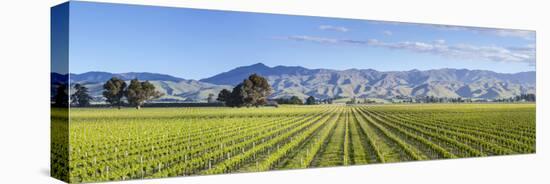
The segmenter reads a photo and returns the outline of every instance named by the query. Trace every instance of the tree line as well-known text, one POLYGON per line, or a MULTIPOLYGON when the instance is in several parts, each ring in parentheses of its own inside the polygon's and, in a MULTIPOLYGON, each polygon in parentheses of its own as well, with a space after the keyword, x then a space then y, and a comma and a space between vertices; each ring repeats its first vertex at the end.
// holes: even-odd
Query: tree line
MULTIPOLYGON (((160 98, 163 94, 157 91, 156 90, 154 85, 148 81, 140 81, 136 79, 131 80, 128 86, 125 81, 116 77, 112 77, 112 78, 104 83, 103 88, 103 92, 102 94, 108 104, 119 109, 127 103, 128 104, 139 109, 148 101, 160 98)), ((71 95, 71 105, 83 107, 89 106, 92 98, 89 94, 88 88, 83 85, 79 84, 75 84, 74 89, 75 89, 75 93, 71 95)))
MULTIPOLYGON (((222 89, 215 100, 213 94, 209 94, 207 99, 208 103, 215 103, 216 100, 229 107, 258 107, 269 103, 268 98, 272 90, 268 80, 257 74, 252 74, 242 82, 235 86, 232 90, 222 89)), ((113 77, 104 83, 102 95, 110 106, 120 108, 128 104, 139 109, 143 106, 145 102, 159 98, 163 94, 155 90, 155 86, 148 81, 141 82, 137 79, 131 80, 129 85, 123 80, 116 77, 113 77)), ((67 100, 67 92, 66 88, 59 88, 55 97, 55 104, 59 104, 69 102, 72 106, 85 107, 90 106, 90 103, 93 98, 89 93, 89 89, 81 84, 75 84, 73 87, 75 91, 67 100)), ((309 96, 304 102, 298 96, 294 96, 289 99, 277 99, 274 101, 283 104, 303 104, 310 105, 317 104, 317 100, 313 96, 309 96)))
POLYGON ((224 103, 226 106, 233 107, 249 107, 253 106, 258 107, 262 105, 266 105, 268 102, 267 98, 271 93, 272 90, 270 85, 267 80, 263 77, 257 74, 252 74, 242 82, 235 86, 232 91, 225 89, 221 90, 218 95, 217 100, 224 103))
MULTIPOLYGON (((268 104, 271 101, 267 99, 271 94, 272 89, 267 79, 257 74, 252 74, 242 82, 235 86, 232 91, 227 89, 223 89, 220 91, 216 100, 222 102, 229 107, 250 107, 252 106, 257 107, 268 104)), ((300 104, 312 105, 317 104, 317 100, 312 96, 307 97, 304 104, 303 100, 297 96, 293 96, 289 98, 281 98, 270 100, 276 102, 276 104, 300 104)), ((209 95, 208 102, 210 103, 213 97, 209 95)))
POLYGON ((312 105, 317 104, 317 100, 312 96, 308 96, 310 97, 306 98, 305 103, 304 102, 302 99, 297 96, 293 96, 289 98, 278 98, 273 100, 279 104, 286 104, 301 105, 305 104, 306 105, 312 105))
POLYGON ((418 96, 414 98, 410 97, 402 96, 397 96, 396 99, 403 103, 462 103, 485 102, 536 102, 536 95, 534 94, 521 94, 511 97, 507 98, 489 99, 477 99, 457 97, 446 97, 424 96, 418 96))
POLYGON ((362 101, 356 98, 357 97, 353 97, 348 101, 346 101, 346 104, 372 104, 377 103, 376 101, 365 98, 362 101))
POLYGON ((507 98, 503 98, 495 100, 495 102, 536 102, 536 95, 534 94, 521 94, 513 97, 507 98))

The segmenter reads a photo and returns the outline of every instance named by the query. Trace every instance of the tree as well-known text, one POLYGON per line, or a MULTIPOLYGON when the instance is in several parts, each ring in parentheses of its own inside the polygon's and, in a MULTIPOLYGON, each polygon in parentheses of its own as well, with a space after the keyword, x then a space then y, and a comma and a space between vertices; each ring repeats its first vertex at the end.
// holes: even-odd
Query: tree
POLYGON ((123 104, 123 102, 122 98, 124 97, 125 93, 126 83, 122 80, 116 77, 113 77, 104 84, 103 87, 104 88, 103 95, 106 99, 107 102, 113 106, 117 105, 119 110, 123 104))
POLYGON ((528 102, 536 102, 536 95, 534 94, 521 94, 513 97, 497 99, 494 101, 501 102, 519 102, 523 101, 528 102))
POLYGON ((72 96, 71 94, 72 104, 74 104, 81 107, 89 106, 90 105, 90 101, 92 98, 88 93, 88 88, 87 88, 83 85, 77 83, 74 87, 75 91, 75 92, 72 96))
POLYGON ((240 84, 233 88, 233 91, 230 91, 226 89, 221 90, 218 96, 217 100, 224 103, 226 106, 233 107, 240 107, 242 104, 242 99, 237 99, 241 97, 238 96, 242 96, 242 89, 241 91, 242 85, 240 84))
POLYGON ((261 105, 265 105, 267 102, 267 98, 271 93, 271 87, 267 80, 263 77, 257 74, 253 74, 243 81, 243 87, 246 93, 245 94, 245 99, 244 101, 246 106, 248 106, 252 105, 257 107, 261 105))
POLYGON ((292 96, 290 99, 290 103, 293 104, 301 104, 299 105, 303 104, 302 98, 301 100, 300 98, 296 96, 292 96))
POLYGON ((248 106, 246 107, 254 106, 258 107, 258 106, 267 104, 267 98, 271 93, 271 87, 266 79, 256 74, 252 74, 246 79, 241 83, 234 87, 231 92, 225 89, 221 91, 218 95, 218 100, 225 103, 226 106, 233 107, 237 107, 248 106))
POLYGON ((244 104, 244 98, 246 97, 246 93, 243 87, 243 84, 239 84, 233 88, 233 92, 232 90, 229 100, 226 105, 227 105, 230 107, 242 107, 244 104))
POLYGON ((229 101, 231 97, 231 91, 230 91, 226 89, 223 89, 219 92, 217 100, 221 102, 227 103, 228 99, 229 101))
POLYGON ((314 105, 316 102, 315 98, 313 96, 309 96, 306 100, 306 104, 309 105, 314 105))
POLYGON ((244 92, 243 95, 243 99, 244 105, 246 105, 248 107, 252 105, 256 105, 258 102, 258 98, 259 94, 257 94, 257 91, 255 91, 254 83, 250 80, 249 79, 245 79, 242 84, 242 88, 244 92))
POLYGON ((207 102, 210 103, 214 103, 215 102, 214 98, 214 94, 210 93, 209 93, 207 98, 207 102))
POLYGON ((293 104, 302 105, 303 103, 302 99, 301 99, 297 96, 293 96, 290 98, 279 98, 274 100, 279 104, 293 104))
POLYGON ((142 82, 141 82, 137 79, 132 79, 125 94, 129 104, 136 107, 136 109, 140 109, 141 107, 146 101, 156 99, 162 96, 163 94, 155 90, 155 86, 148 81, 142 82))
POLYGON ((349 102, 348 100, 346 103, 347 104, 357 104, 358 103, 358 99, 357 101, 356 97, 352 97, 349 102))
POLYGON ((69 102, 68 96, 67 85, 65 84, 61 84, 56 88, 56 92, 54 96, 54 106, 59 107, 63 107, 67 108, 68 106, 68 100, 69 102))

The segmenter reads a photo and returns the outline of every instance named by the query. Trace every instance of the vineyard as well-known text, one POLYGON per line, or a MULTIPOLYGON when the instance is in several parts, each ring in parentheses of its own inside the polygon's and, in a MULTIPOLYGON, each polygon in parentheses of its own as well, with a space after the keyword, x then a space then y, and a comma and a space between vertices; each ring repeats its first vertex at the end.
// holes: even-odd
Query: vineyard
MULTIPOLYGON (((71 108, 69 145, 64 144, 63 135, 52 135, 53 141, 52 150, 68 150, 69 163, 53 158, 58 167, 68 166, 70 182, 87 182, 211 174, 264 171, 272 170, 368 164, 394 162, 534 153, 536 149, 535 104, 427 104, 423 105, 379 105, 349 106, 341 105, 285 106, 277 108, 147 108, 140 110, 131 109, 71 108)), ((58 122, 52 122, 52 127, 67 128, 58 122)), ((64 152, 58 151, 51 156, 63 157, 64 152)))

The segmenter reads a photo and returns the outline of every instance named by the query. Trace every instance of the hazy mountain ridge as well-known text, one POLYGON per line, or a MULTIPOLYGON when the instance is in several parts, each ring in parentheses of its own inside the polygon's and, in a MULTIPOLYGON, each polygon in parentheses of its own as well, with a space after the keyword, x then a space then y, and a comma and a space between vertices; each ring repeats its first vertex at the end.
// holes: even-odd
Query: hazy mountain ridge
POLYGON ((96 99, 102 99, 103 85, 106 81, 113 77, 117 77, 126 81, 129 85, 129 81, 136 78, 142 81, 146 80, 152 83, 158 91, 164 94, 160 100, 169 101, 201 101, 206 99, 210 93, 217 95, 218 92, 225 88, 233 88, 230 86, 218 85, 210 84, 194 80, 187 80, 169 75, 152 73, 142 72, 134 72, 117 74, 105 72, 88 72, 81 74, 70 74, 71 85, 78 83, 83 84, 89 88, 90 95, 96 99))
POLYGON ((51 73, 50 74, 50 97, 54 97, 57 93, 57 89, 62 85, 66 85, 68 83, 68 79, 69 75, 67 74, 61 74, 53 72, 51 73))
POLYGON ((137 72, 119 73, 117 74, 113 73, 93 71, 94 72, 88 72, 80 74, 70 74, 69 76, 71 83, 75 82, 79 83, 84 82, 94 83, 101 82, 105 82, 113 77, 117 77, 123 80, 131 80, 137 78, 140 80, 161 81, 170 81, 175 82, 184 81, 185 79, 174 77, 169 75, 153 73, 143 72, 137 72))
POLYGON ((311 95, 317 98, 352 97, 389 98, 400 96, 426 96, 476 98, 503 98, 528 93, 535 93, 535 72, 523 72, 511 74, 506 74, 483 70, 451 69, 439 69, 422 71, 418 70, 383 72, 370 69, 354 69, 342 70, 320 69, 309 69, 297 66, 279 66, 271 67, 259 63, 254 65, 238 67, 232 70, 207 78, 199 80, 188 80, 168 75, 151 73, 140 73, 136 72, 116 74, 105 72, 89 72, 81 74, 70 74, 71 84, 80 83, 86 85, 90 90, 91 95, 99 99, 101 98, 102 86, 105 81, 115 76, 127 81, 136 78, 140 80, 148 80, 156 86, 159 91, 165 94, 162 100, 172 101, 176 100, 185 101, 205 101, 209 93, 217 95, 222 88, 230 89, 252 73, 257 73, 267 78, 274 90, 271 98, 298 96, 304 98, 311 95))
POLYGON ((382 72, 370 69, 355 69, 341 70, 319 69, 308 69, 301 67, 291 67, 283 66, 269 67, 261 63, 238 68, 200 81, 216 84, 233 85, 238 83, 251 73, 257 73, 267 78, 274 89, 273 97, 285 97, 294 95, 305 98, 310 95, 320 98, 343 97, 358 97, 389 98, 397 96, 425 96, 479 98, 498 98, 509 97, 525 93, 535 93, 535 72, 523 72, 512 74, 506 74, 483 70, 451 69, 439 69, 422 71, 418 70, 382 72))

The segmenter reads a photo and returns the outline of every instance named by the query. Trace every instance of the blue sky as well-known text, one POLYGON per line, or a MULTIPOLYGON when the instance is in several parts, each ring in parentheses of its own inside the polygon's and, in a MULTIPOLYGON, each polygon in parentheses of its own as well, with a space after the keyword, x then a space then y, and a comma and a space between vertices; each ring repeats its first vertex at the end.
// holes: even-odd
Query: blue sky
POLYGON ((69 69, 68 62, 68 58, 69 28, 69 3, 64 3, 51 8, 51 54, 51 71, 54 72, 64 74, 68 73, 69 69))
POLYGON ((511 73, 535 70, 535 33, 531 31, 495 29, 419 24, 297 16, 158 7, 80 2, 72 1, 70 12, 70 72, 81 73, 90 71, 123 72, 150 72, 167 74, 188 79, 202 79, 237 67, 261 62, 269 66, 285 65, 312 68, 345 69, 355 68, 362 69, 370 68, 382 71, 393 71, 419 69, 460 68, 489 70, 506 73, 511 73))

